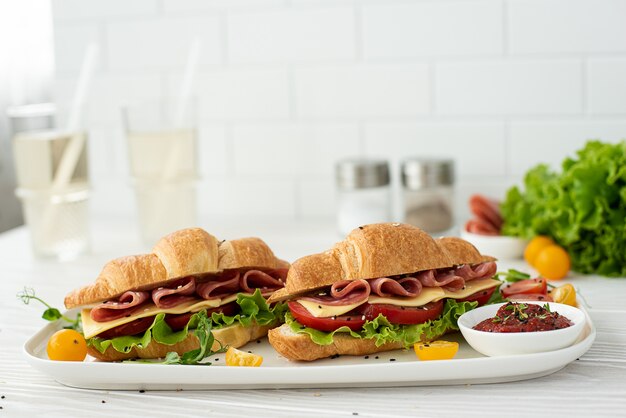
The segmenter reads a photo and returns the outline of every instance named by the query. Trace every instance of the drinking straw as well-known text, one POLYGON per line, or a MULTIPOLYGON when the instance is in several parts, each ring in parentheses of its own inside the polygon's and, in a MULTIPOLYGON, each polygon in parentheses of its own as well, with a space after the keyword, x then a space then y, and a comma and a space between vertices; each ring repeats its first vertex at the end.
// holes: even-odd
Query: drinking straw
MULTIPOLYGON (((52 193, 59 192, 65 189, 68 185, 74 172, 79 159, 85 145, 85 136, 78 133, 82 108, 93 76, 98 50, 97 44, 92 42, 88 46, 85 53, 78 78, 77 85, 71 104, 69 115, 66 126, 66 131, 71 135, 62 155, 52 183, 52 193)), ((44 236, 50 236, 51 231, 57 217, 57 206, 53 204, 45 206, 43 217, 44 236)))
POLYGON ((64 151, 54 178, 52 186, 53 191, 58 191, 63 189, 68 185, 70 181, 84 147, 85 140, 84 136, 77 133, 79 126, 82 109, 93 76, 98 49, 97 43, 90 43, 87 48, 80 71, 77 85, 72 102, 66 126, 66 132, 70 133, 71 137, 64 151))
MULTIPOLYGON (((191 43, 188 55, 179 95, 177 105, 174 111, 174 117, 173 121, 175 129, 183 129, 185 117, 190 106, 193 83, 197 70, 200 53, 201 43, 200 38, 195 38, 191 43)), ((172 140, 168 157, 165 163, 163 171, 161 173, 162 180, 172 180, 176 175, 181 154, 181 144, 175 140, 172 140)))

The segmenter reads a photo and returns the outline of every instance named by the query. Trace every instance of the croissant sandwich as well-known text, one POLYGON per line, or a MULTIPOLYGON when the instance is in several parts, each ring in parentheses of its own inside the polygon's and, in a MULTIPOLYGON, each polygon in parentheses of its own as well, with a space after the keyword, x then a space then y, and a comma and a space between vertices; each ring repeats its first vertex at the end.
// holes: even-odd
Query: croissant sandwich
POLYGON ((497 269, 494 258, 481 255, 470 243, 458 238, 434 238, 418 228, 400 223, 384 223, 363 226, 354 230, 342 241, 326 252, 303 257, 293 263, 288 273, 285 286, 270 297, 270 301, 288 301, 289 312, 285 315, 286 324, 268 331, 269 342, 280 354, 291 360, 309 361, 339 355, 362 355, 408 347, 415 343, 435 340, 447 332, 458 330, 456 322, 460 315, 478 305, 486 303, 500 282, 493 279, 497 269))
POLYGON ((269 329, 280 324, 282 320, 281 304, 269 305, 265 299, 283 287, 289 264, 277 258, 266 244, 259 238, 247 238, 221 242, 199 227, 177 231, 161 239, 150 254, 122 257, 107 263, 94 283, 74 290, 65 297, 66 308, 81 307, 82 329, 88 344, 88 353, 95 358, 106 361, 115 361, 135 358, 161 358, 174 351, 180 355, 199 348, 200 343, 193 331, 202 315, 204 321, 210 320, 214 341, 212 349, 216 350, 223 346, 241 347, 249 341, 266 335, 269 329))

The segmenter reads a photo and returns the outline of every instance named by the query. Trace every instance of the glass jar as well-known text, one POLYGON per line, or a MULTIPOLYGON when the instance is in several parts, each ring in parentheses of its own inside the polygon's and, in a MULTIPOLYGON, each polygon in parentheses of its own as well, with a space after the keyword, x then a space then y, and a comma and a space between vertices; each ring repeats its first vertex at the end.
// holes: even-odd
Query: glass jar
POLYGON ((336 180, 338 195, 337 220, 338 229, 341 234, 346 235, 353 229, 366 224, 390 221, 391 212, 390 207, 390 179, 388 162, 383 160, 353 159, 339 161, 336 166, 336 180))
POLYGON ((429 233, 440 233, 450 230, 454 224, 453 202, 454 198, 454 161, 445 159, 410 158, 402 162, 401 170, 403 189, 404 213, 404 222, 416 226, 429 233))

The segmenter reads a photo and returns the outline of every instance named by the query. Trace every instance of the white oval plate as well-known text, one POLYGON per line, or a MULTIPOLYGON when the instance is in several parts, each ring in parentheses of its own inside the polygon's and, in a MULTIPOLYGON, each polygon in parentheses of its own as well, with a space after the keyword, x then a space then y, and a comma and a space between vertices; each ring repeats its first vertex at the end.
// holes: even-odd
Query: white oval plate
MULTIPOLYGON (((128 363, 109 363, 90 360, 83 362, 64 362, 47 360, 46 344, 49 337, 63 326, 59 323, 48 324, 25 343, 24 352, 26 359, 33 367, 50 376, 60 383, 68 386, 93 389, 144 390, 288 388, 369 387, 446 385, 510 382, 540 377, 556 372, 588 351, 596 337, 596 329, 587 314, 583 333, 574 344, 564 349, 543 353, 494 357, 484 357, 469 346, 459 333, 446 335, 444 339, 460 343, 459 353, 451 360, 429 361, 418 361, 413 350, 400 350, 360 357, 348 356, 332 359, 325 359, 309 363, 294 363, 283 358, 276 353, 265 339, 250 343, 241 350, 249 350, 264 357, 263 366, 256 368, 223 366, 224 354, 211 357, 212 366, 193 366, 128 363)), ((76 315, 71 310, 67 315, 76 315)))

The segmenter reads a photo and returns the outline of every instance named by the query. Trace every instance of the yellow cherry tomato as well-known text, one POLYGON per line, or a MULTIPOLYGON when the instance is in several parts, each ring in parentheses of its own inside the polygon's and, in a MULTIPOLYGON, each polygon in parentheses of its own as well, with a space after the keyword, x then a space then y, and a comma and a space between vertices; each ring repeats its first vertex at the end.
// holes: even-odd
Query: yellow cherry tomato
POLYGON ((263 358, 262 356, 251 353, 245 352, 232 347, 227 350, 225 358, 227 367, 228 366, 258 367, 262 364, 263 358))
POLYGON ((565 304, 572 306, 577 307, 576 292, 574 286, 568 283, 561 286, 555 288, 550 291, 550 295, 555 302, 565 304))
POLYGON ((83 361, 87 354, 87 345, 84 337, 76 331, 71 329, 64 329, 58 331, 52 335, 48 341, 47 348, 48 359, 60 361, 83 361))
POLYGON ((414 349, 417 356, 421 361, 434 360, 439 360, 452 359, 458 351, 459 345, 457 342, 452 342, 440 340, 422 343, 422 342, 414 344, 414 349))
POLYGON ((570 258, 567 252, 561 247, 557 245, 550 245, 540 251, 535 260, 535 264, 534 266, 540 274, 542 276, 548 279, 554 280, 558 280, 566 277, 570 269, 570 258))
POLYGON ((548 246, 556 244, 551 238, 547 236, 535 236, 529 243, 526 247, 524 253, 524 258, 531 266, 535 267, 535 261, 538 255, 542 250, 548 246))

